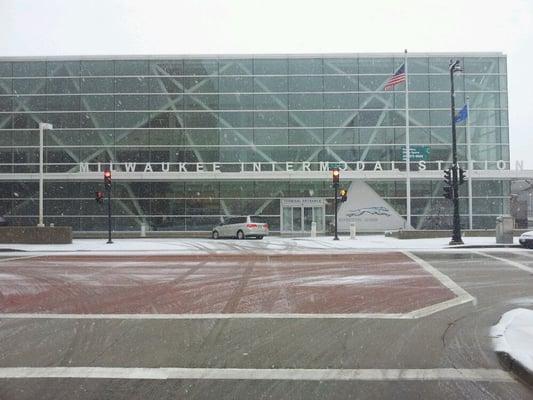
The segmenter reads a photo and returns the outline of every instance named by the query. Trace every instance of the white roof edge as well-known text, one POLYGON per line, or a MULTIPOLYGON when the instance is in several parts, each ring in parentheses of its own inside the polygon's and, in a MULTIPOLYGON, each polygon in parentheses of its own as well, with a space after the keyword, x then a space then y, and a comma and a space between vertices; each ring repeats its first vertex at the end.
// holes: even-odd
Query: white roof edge
MULTIPOLYGON (((187 59, 232 59, 267 58, 357 58, 374 57, 378 58, 383 57, 404 57, 405 53, 401 52, 391 53, 385 53, 378 52, 374 53, 303 53, 299 54, 291 53, 256 54, 252 53, 234 54, 171 54, 149 55, 145 54, 131 55, 72 55, 60 56, 56 55, 52 56, 0 56, 0 61, 33 61, 37 60, 56 61, 99 60, 137 60, 141 59, 148 60, 187 59)), ((407 57, 506 57, 507 55, 502 52, 417 52, 407 53, 407 57)))

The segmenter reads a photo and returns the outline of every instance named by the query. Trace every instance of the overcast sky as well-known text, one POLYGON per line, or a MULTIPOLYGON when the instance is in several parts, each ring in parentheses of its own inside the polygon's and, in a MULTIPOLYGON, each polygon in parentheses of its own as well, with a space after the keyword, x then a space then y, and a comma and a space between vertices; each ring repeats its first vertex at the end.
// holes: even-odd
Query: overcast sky
POLYGON ((384 0, 329 0, 325 1, 275 0, 190 1, 140 0, 0 0, 0 56, 156 54, 191 54, 379 52, 400 52, 407 48, 410 52, 501 51, 508 55, 509 106, 511 154, 512 160, 524 160, 527 169, 533 169, 533 132, 531 120, 533 113, 533 81, 530 76, 533 65, 533 0, 384 0))

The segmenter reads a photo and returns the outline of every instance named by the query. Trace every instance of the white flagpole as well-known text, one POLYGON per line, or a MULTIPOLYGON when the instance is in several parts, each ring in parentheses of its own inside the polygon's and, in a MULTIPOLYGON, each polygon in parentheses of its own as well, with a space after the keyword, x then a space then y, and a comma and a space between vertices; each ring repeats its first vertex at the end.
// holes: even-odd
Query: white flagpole
POLYGON ((466 132, 467 150, 468 172, 468 196, 469 218, 469 229, 472 230, 473 228, 473 203, 472 198, 473 194, 472 187, 472 180, 473 164, 471 154, 471 149, 470 126, 470 108, 469 97, 467 97, 466 100, 467 117, 466 120, 466 132))
POLYGON ((410 145, 409 122, 409 116, 408 81, 407 51, 405 48, 404 55, 404 60, 405 82, 405 112, 406 134, 406 194, 407 206, 406 210, 407 218, 407 228, 411 228, 411 190, 410 167, 410 145))

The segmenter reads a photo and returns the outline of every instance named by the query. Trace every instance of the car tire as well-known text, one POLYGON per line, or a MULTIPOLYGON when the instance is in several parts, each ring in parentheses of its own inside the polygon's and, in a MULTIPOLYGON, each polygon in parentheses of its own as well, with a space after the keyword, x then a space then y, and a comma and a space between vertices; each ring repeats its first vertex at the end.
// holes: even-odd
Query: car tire
POLYGON ((243 231, 241 230, 240 229, 237 233, 237 239, 241 240, 245 239, 245 236, 243 231))
POLYGON ((257 236, 258 241, 259 240, 263 239, 263 236, 257 236))
POLYGON ((213 231, 212 234, 212 238, 216 240, 217 239, 219 239, 219 235, 218 231, 213 231))

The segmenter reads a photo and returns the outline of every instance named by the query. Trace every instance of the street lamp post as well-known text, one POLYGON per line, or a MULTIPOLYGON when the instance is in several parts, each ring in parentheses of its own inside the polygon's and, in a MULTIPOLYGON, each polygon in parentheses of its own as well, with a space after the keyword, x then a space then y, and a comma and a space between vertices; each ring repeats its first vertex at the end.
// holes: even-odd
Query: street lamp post
POLYGON ((335 225, 334 228, 335 232, 334 233, 334 239, 332 240, 339 240, 338 233, 338 194, 339 184, 340 183, 336 182, 333 184, 334 188, 334 216, 335 222, 334 220, 335 225))
POLYGON ((44 227, 43 208, 43 201, 44 179, 44 169, 43 165, 44 161, 44 129, 53 130, 53 125, 48 123, 44 123, 40 122, 39 125, 40 140, 39 155, 39 208, 38 227, 44 227))
POLYGON ((450 71, 451 92, 450 90, 451 98, 451 110, 452 132, 452 159, 453 191, 453 205, 454 209, 453 220, 453 231, 452 238, 449 244, 452 245, 458 245, 463 244, 461 233, 459 205, 459 172, 457 156, 457 143, 456 132, 455 109, 454 73, 462 71, 462 69, 459 64, 460 60, 450 60, 449 73, 450 71))

